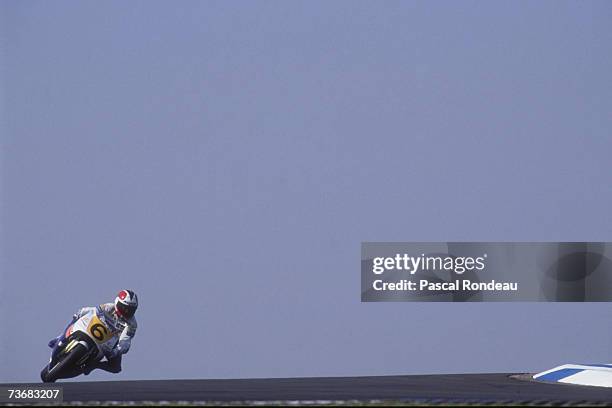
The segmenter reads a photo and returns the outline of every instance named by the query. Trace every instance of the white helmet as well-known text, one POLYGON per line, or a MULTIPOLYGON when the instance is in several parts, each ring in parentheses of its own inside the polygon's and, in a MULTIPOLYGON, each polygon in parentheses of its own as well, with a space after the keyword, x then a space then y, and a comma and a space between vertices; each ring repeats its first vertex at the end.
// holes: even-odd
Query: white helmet
POLYGON ((126 319, 130 319, 135 313, 138 306, 138 299, 136 295, 133 291, 129 290, 121 290, 118 294, 116 298, 114 303, 115 307, 115 311, 118 316, 126 319))

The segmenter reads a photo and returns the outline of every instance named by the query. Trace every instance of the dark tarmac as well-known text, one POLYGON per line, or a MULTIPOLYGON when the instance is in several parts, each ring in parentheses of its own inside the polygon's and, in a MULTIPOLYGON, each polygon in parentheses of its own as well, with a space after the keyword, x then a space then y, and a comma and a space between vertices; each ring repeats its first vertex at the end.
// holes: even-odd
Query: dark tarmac
POLYGON ((554 404, 571 403, 603 403, 612 404, 612 388, 591 387, 542 383, 517 379, 513 374, 493 374, 415 375, 397 376, 260 379, 111 381, 105 382, 57 382, 64 388, 64 402, 155 401, 227 402, 266 401, 391 401, 433 403, 471 402, 476 403, 550 403, 554 404))

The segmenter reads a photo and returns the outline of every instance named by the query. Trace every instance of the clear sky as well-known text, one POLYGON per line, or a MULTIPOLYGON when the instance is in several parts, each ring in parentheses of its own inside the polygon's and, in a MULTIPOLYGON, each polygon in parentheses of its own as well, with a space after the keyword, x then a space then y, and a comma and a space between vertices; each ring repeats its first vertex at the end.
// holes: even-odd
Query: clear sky
MULTIPOLYGON (((264 377, 534 371, 569 362, 611 362, 611 306, 606 304, 482 303, 476 304, 360 303, 360 245, 361 241, 487 240, 612 240, 612 163, 612 3, 608 1, 165 1, 6 1, 1 2, 0 60, 2 252, 0 279, 0 381, 35 381, 49 354, 46 342, 61 331, 77 308, 112 300, 119 288, 132 288, 140 295, 139 329, 119 379, 264 377)), ((111 379, 112 375, 95 373, 84 379, 111 379)))

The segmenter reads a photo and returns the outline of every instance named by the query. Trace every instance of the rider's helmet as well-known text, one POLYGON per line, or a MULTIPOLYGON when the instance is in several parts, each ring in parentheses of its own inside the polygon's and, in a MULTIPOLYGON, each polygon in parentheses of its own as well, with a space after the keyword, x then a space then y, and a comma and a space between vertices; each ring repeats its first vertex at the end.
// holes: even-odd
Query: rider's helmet
POLYGON ((126 319, 130 319, 135 313, 138 306, 138 299, 136 295, 133 291, 129 290, 121 290, 115 299, 114 306, 115 304, 115 313, 120 317, 126 319))

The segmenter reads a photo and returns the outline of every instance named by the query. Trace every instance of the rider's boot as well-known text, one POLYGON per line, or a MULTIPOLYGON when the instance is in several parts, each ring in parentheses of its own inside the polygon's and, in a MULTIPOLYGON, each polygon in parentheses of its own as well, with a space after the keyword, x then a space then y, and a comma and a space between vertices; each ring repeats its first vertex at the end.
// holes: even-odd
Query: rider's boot
POLYGON ((92 362, 83 367, 83 374, 88 375, 95 369, 100 369, 107 372, 116 374, 122 372, 122 356, 120 355, 105 361, 98 361, 92 362))

